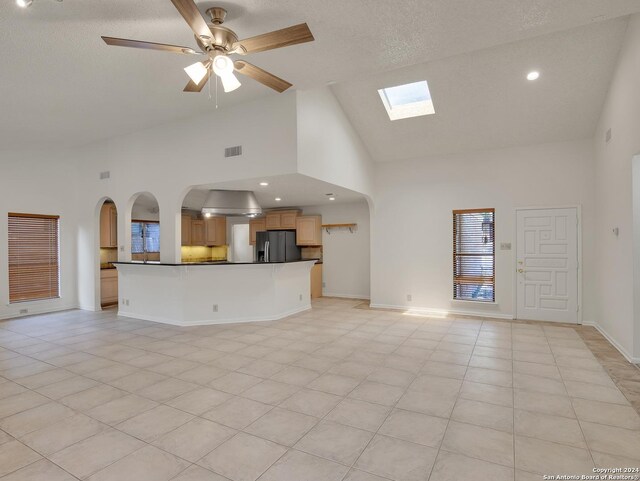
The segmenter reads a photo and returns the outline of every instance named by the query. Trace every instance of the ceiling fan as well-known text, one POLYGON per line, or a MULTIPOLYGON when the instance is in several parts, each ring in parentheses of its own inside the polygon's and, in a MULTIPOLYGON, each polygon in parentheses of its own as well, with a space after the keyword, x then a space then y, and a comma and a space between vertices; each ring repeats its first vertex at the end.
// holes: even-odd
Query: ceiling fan
POLYGON ((225 92, 233 91, 241 85, 234 72, 245 75, 279 92, 287 90, 292 84, 244 60, 232 60, 228 55, 233 54, 245 55, 312 41, 314 38, 306 23, 301 24, 242 40, 230 29, 222 25, 227 13, 225 9, 220 7, 209 8, 206 12, 211 18, 211 24, 207 24, 193 0, 170 0, 193 31, 200 51, 187 47, 102 36, 105 43, 114 46, 129 47, 165 51, 188 55, 208 55, 206 60, 192 64, 184 69, 191 79, 184 89, 185 92, 200 92, 211 77, 212 72, 220 78, 225 92))

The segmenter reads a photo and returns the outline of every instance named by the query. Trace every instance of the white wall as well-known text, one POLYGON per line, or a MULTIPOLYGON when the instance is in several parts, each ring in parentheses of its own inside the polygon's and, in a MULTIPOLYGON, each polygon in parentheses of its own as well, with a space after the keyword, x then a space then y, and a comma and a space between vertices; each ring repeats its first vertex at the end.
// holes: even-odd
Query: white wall
POLYGON ((596 242, 597 275, 594 282, 599 301, 596 319, 601 330, 629 357, 640 359, 640 264, 640 235, 634 245, 633 230, 632 174, 632 157, 640 151, 640 14, 630 18, 625 43, 620 53, 618 63, 594 138, 596 169, 597 228, 595 232, 596 242), (610 127, 612 135, 610 142, 605 142, 605 133, 610 127), (611 230, 615 227, 619 227, 619 235, 615 236, 611 230), (638 267, 634 277, 634 261, 638 267))
POLYGON ((297 92, 297 98, 298 172, 308 176, 362 193, 370 199, 374 197, 374 166, 368 152, 361 139, 347 118, 342 108, 329 88, 324 88, 297 92))
POLYGON ((323 224, 338 223, 357 223, 357 229, 352 233, 346 229, 333 229, 330 234, 323 230, 322 238, 323 246, 323 295, 328 296, 368 299, 370 295, 370 216, 368 203, 364 200, 359 202, 308 207, 304 207, 303 211, 305 215, 321 215, 323 224))
POLYGON ((41 151, 0 152, 0 319, 18 316, 21 309, 27 309, 29 314, 67 309, 77 307, 76 230, 77 222, 76 175, 73 163, 69 161, 67 154, 41 151), (60 215, 60 270, 61 276, 60 299, 9 304, 8 267, 8 244, 8 212, 56 215, 60 215))
POLYGON ((154 195, 159 205, 161 229, 161 259, 165 262, 179 262, 181 258, 180 240, 181 210, 183 199, 192 186, 253 177, 295 173, 297 153, 296 140, 296 96, 292 93, 266 98, 146 130, 88 145, 74 151, 79 173, 79 219, 79 297, 82 307, 89 309, 99 305, 95 293, 99 273, 95 272, 97 251, 95 206, 105 195, 115 201, 118 211, 118 239, 121 260, 126 260, 130 254, 129 224, 131 217, 132 196, 141 192, 148 192, 154 195), (243 156, 224 159, 224 147, 243 145, 243 156), (110 180, 99 180, 99 173, 110 170, 110 180))
POLYGON ((593 254, 594 210, 594 166, 591 141, 586 140, 466 154, 433 157, 408 161, 381 164, 377 170, 376 201, 372 232, 372 304, 408 308, 479 313, 509 317, 515 314, 514 297, 515 250, 507 251, 496 250, 496 306, 452 302, 452 210, 468 208, 496 208, 496 244, 510 241, 515 249, 515 207, 582 205, 583 235, 584 321, 593 320, 595 313, 593 280, 594 270, 593 254), (412 294, 412 302, 407 301, 407 294, 412 294))

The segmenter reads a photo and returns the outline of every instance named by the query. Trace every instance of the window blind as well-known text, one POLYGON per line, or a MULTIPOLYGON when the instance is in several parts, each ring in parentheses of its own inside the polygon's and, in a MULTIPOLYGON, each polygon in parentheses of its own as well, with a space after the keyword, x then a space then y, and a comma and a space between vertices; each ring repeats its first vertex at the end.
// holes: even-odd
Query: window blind
POLYGON ((158 222, 133 220, 131 224, 132 234, 131 242, 133 254, 148 253, 160 253, 160 226, 158 222))
POLYGON ((8 213, 8 239, 9 299, 11 303, 55 298, 59 297, 60 274, 59 269, 59 216, 8 213))
POLYGON ((467 210, 453 210, 453 299, 495 302, 495 209, 467 209, 467 210))

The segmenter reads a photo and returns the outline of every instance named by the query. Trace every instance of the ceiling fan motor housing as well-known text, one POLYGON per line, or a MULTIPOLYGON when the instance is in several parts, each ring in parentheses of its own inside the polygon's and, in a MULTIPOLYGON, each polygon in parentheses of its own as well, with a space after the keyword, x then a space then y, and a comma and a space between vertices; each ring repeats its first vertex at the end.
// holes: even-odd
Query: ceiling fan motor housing
POLYGON ((214 24, 209 26, 212 35, 210 39, 204 39, 195 35, 196 41, 203 52, 210 52, 214 50, 224 50, 224 52, 229 53, 233 50, 233 45, 238 42, 238 37, 233 31, 223 26, 214 24))

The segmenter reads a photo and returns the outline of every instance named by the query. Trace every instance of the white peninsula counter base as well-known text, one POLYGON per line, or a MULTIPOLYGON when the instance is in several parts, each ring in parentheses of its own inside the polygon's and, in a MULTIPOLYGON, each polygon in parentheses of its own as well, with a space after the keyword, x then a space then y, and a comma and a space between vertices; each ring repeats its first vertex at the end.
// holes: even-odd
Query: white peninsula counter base
POLYGON ((310 272, 315 260, 283 263, 204 264, 117 263, 119 294, 119 316, 184 326, 276 320, 311 308, 310 293, 310 272))

